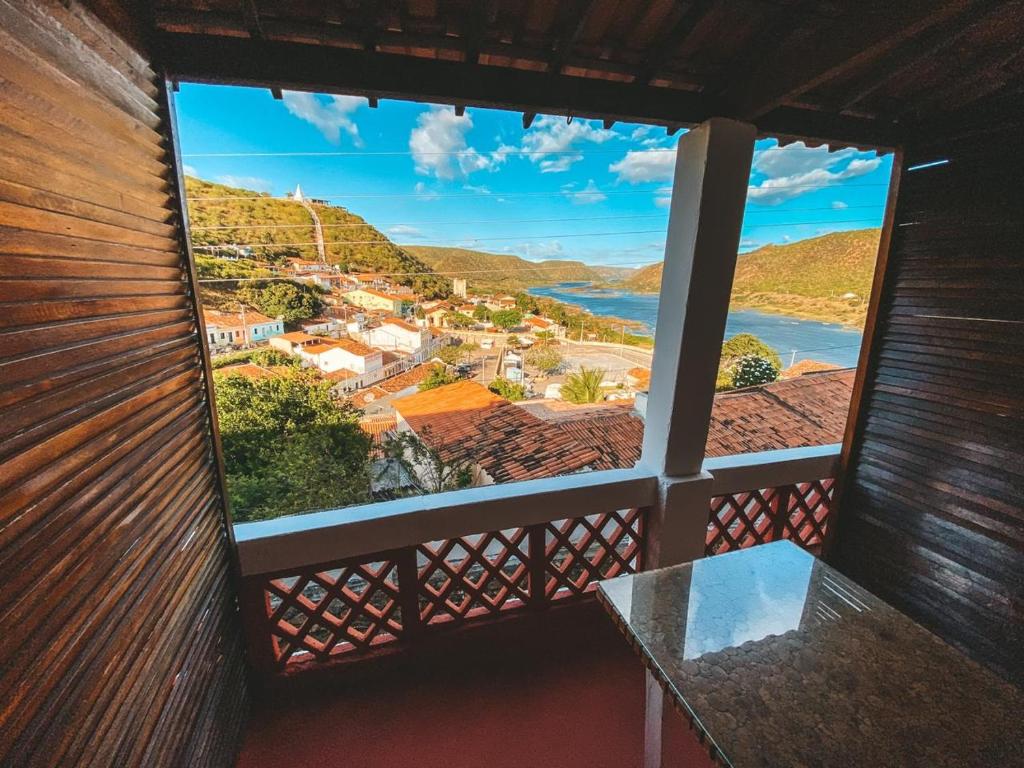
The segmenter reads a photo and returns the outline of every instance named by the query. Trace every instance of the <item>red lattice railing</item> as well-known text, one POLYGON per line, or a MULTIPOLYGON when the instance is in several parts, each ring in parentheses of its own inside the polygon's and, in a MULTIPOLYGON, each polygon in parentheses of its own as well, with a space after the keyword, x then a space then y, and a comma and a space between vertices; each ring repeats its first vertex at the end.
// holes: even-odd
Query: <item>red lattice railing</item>
POLYGON ((397 641, 408 642, 443 625, 461 624, 528 608, 541 609, 552 603, 584 597, 600 580, 640 570, 644 541, 644 509, 629 509, 430 542, 325 565, 298 573, 246 577, 243 616, 246 623, 252 662, 265 672, 278 672, 298 666, 348 657, 397 641))
POLYGON ((834 481, 830 478, 802 483, 730 493, 712 498, 705 550, 707 555, 713 555, 783 539, 789 539, 815 554, 819 553, 826 529, 832 501, 834 481))

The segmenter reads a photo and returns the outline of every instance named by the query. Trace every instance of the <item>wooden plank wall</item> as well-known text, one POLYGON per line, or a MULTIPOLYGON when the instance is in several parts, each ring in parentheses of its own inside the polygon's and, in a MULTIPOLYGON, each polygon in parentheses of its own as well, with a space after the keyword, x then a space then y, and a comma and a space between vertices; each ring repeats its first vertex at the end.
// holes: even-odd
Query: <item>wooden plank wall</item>
POLYGON ((1024 684, 1024 191, 1024 155, 1020 146, 1021 127, 920 144, 907 150, 876 326, 864 382, 864 394, 839 509, 834 559, 852 577, 967 653, 1020 684, 1024 684), (914 165, 943 159, 949 164, 913 170, 914 165))
POLYGON ((179 237, 162 84, 144 57, 78 4, 54 0, 0 0, 0 590, 0 766, 222 766, 232 763, 248 701, 220 492, 214 462, 195 313, 179 237))

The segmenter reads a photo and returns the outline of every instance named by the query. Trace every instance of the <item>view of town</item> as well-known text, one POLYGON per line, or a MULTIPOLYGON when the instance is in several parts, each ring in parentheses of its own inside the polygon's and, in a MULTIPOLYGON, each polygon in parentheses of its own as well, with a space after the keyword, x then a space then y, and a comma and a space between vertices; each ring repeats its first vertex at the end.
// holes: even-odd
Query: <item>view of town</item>
MULTIPOLYGON (((651 368, 675 137, 640 125, 605 129, 598 123, 541 117, 516 137, 505 125, 489 151, 469 145, 470 130, 484 110, 460 116, 449 108, 408 105, 370 109, 364 99, 286 93, 282 104, 263 92, 190 85, 179 100, 190 225, 234 519, 240 522, 474 486, 633 466, 639 460, 651 368), (260 110, 311 129, 302 151, 281 149, 260 124, 260 110), (375 187, 350 169, 366 159, 383 168, 375 187), (505 179, 505 193, 477 184, 473 174, 505 179), (231 152, 210 151, 231 132, 231 152), (261 167, 275 170, 271 179, 244 172, 261 167), (228 102, 240 99, 230 119, 220 117, 228 102)), ((759 141, 706 451, 712 456, 839 442, 844 427, 873 271, 889 168, 873 155, 759 141)))

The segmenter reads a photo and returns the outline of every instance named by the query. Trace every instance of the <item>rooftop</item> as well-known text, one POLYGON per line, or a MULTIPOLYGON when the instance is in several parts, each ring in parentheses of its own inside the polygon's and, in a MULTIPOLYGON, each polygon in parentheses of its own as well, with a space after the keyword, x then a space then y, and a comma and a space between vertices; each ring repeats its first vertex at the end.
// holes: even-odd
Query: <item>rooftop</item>
POLYGON ((397 317, 386 317, 381 320, 382 325, 390 325, 398 327, 408 331, 416 332, 420 332, 424 329, 416 325, 397 317))
POLYGON ((494 394, 477 382, 461 381, 395 400, 393 406, 422 440, 439 451, 446 461, 470 460, 482 468, 497 483, 567 474, 591 467, 601 459, 599 453, 570 439, 556 427, 494 394))
POLYGON ((252 309, 246 308, 243 316, 241 312, 229 312, 203 307, 204 320, 207 326, 222 327, 241 327, 245 325, 254 325, 276 322, 273 318, 268 317, 252 309))
POLYGON ((322 341, 322 337, 315 336, 302 331, 296 331, 282 334, 276 337, 295 344, 317 343, 322 341))

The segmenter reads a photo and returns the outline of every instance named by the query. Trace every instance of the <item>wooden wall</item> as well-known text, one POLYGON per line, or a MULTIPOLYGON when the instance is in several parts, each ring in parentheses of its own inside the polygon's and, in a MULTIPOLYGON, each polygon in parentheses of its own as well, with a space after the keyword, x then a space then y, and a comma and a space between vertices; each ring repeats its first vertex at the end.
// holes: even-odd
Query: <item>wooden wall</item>
POLYGON ((179 239, 162 85, 145 58, 78 4, 52 0, 0 0, 0 590, 0 766, 221 766, 232 764, 247 701, 221 497, 213 456, 196 314, 179 239))
POLYGON ((834 558, 849 575, 953 644, 1016 682, 1024 685, 1024 191, 1020 126, 908 147, 879 309, 839 512, 834 558), (913 170, 913 165, 946 158, 949 164, 913 170))

